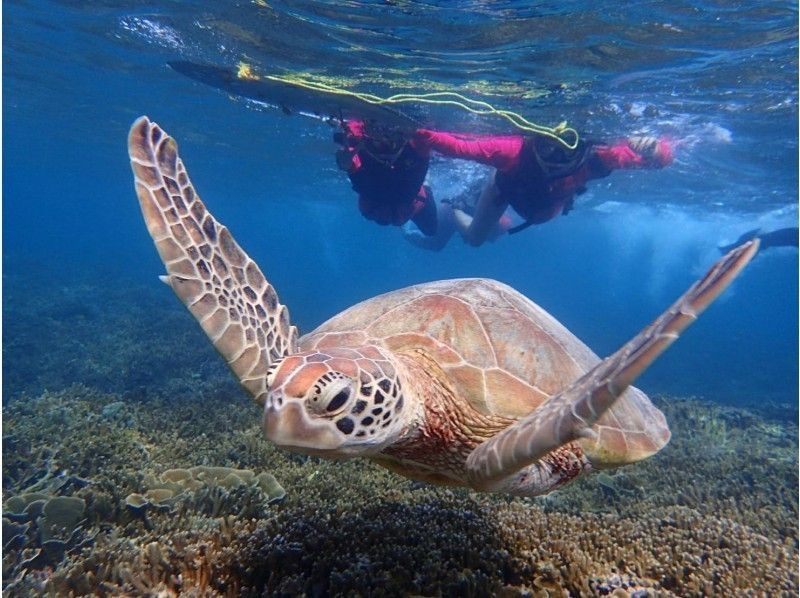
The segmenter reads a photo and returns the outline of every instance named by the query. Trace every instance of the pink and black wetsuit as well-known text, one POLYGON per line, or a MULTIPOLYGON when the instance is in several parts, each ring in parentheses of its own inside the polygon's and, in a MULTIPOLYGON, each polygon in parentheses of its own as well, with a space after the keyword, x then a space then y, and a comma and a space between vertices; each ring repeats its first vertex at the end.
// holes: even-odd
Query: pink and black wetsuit
POLYGON ((430 159, 430 149, 414 140, 409 140, 392 160, 382 159, 369 150, 369 144, 364 131, 364 123, 360 121, 348 121, 346 125, 346 145, 353 156, 346 168, 353 188, 358 194, 359 210, 366 218, 379 224, 400 226, 411 219, 425 235, 434 235, 437 227, 436 209, 430 189, 423 185, 430 159))
POLYGON ((500 192, 500 199, 507 202, 530 224, 542 223, 570 210, 575 195, 584 191, 587 181, 607 176, 613 169, 660 168, 672 162, 672 152, 668 140, 659 141, 654 156, 648 157, 634 151, 626 139, 612 145, 581 142, 576 150, 570 151, 545 136, 472 136, 422 129, 416 132, 414 139, 417 145, 450 157, 473 160, 496 168, 495 183, 500 192))

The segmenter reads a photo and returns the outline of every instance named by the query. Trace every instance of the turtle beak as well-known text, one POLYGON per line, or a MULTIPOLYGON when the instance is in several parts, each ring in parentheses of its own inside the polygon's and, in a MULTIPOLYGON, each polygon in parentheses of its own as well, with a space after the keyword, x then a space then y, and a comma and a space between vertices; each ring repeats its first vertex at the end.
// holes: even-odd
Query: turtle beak
POLYGON ((283 405, 279 408, 274 401, 266 401, 263 426, 266 438, 278 446, 286 449, 309 454, 324 454, 328 451, 335 450, 341 446, 344 440, 335 432, 329 422, 312 419, 297 401, 282 401, 283 405))

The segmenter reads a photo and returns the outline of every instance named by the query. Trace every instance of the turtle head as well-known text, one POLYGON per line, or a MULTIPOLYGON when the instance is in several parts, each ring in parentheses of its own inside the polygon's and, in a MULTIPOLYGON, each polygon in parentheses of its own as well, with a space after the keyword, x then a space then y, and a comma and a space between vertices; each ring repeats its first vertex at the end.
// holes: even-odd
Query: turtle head
POLYGON ((288 356, 272 364, 267 374, 268 394, 265 402, 264 427, 266 437, 277 445, 298 452, 323 456, 353 456, 374 453, 394 442, 406 427, 408 403, 404 400, 398 376, 389 354, 375 346, 366 346, 357 349, 341 348, 303 352, 288 356))

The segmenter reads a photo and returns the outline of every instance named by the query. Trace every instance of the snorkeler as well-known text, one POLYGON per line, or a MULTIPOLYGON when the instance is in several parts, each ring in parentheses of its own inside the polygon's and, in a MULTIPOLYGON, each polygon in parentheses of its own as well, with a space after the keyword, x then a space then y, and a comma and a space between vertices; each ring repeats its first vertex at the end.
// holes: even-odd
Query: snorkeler
POLYGON ((425 129, 409 133, 395 127, 385 127, 370 121, 349 120, 341 122, 342 130, 334 134, 334 140, 344 146, 335 153, 338 166, 348 174, 353 188, 359 194, 359 209, 364 217, 382 225, 402 226, 412 221, 418 230, 403 229, 406 240, 422 248, 438 251, 446 245, 454 232, 458 231, 466 242, 475 246, 497 238, 506 232, 514 233, 532 224, 542 223, 571 210, 575 195, 584 192, 587 180, 605 177, 615 169, 660 168, 672 162, 672 148, 670 142, 649 137, 632 137, 613 145, 580 141, 574 150, 570 150, 559 142, 543 135, 521 136, 469 136, 425 129), (496 171, 482 192, 473 192, 478 201, 466 201, 463 197, 436 202, 430 187, 424 184, 432 150, 449 157, 467 159, 495 167, 496 171), (510 205, 525 221, 514 228, 505 212, 510 205))
POLYGON ((335 153, 338 167, 347 173, 353 189, 358 193, 358 207, 364 217, 381 225, 401 226, 411 220, 425 236, 436 236, 438 229, 438 205, 429 186, 424 184, 430 160, 430 149, 417 143, 414 138, 395 127, 385 127, 370 121, 349 120, 341 122, 342 130, 334 134, 334 141, 344 146, 335 153))
POLYGON ((472 215, 454 205, 453 214, 457 228, 466 242, 474 246, 479 246, 495 234, 497 225, 509 204, 526 222, 507 231, 513 233, 533 224, 540 224, 572 209, 575 196, 585 191, 587 181, 607 176, 616 169, 661 168, 672 162, 672 147, 669 141, 652 137, 632 137, 613 144, 580 141, 575 149, 571 150, 558 141, 544 135, 508 136, 468 136, 424 129, 419 129, 412 138, 416 147, 434 151, 446 156, 470 160, 495 167, 496 171, 484 188, 476 204, 472 215))
POLYGON ((788 227, 784 228, 762 233, 760 228, 749 231, 740 236, 739 239, 732 244, 717 247, 721 253, 725 253, 731 248, 757 237, 760 240, 759 253, 769 248, 780 247, 798 247, 799 240, 798 227, 788 227))

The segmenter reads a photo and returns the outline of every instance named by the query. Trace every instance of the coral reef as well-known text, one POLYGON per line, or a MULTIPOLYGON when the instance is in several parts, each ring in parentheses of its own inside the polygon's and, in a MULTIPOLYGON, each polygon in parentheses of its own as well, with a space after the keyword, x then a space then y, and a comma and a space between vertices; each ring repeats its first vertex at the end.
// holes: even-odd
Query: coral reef
POLYGON ((73 271, 52 270, 41 264, 9 264, 4 258, 3 287, 3 400, 25 393, 34 398, 47 389, 60 390, 78 382, 99 390, 134 397, 136 401, 146 400, 154 379, 161 381, 158 390, 175 393, 190 393, 198 379, 215 380, 224 392, 235 391, 236 386, 200 329, 177 308, 174 298, 156 284, 132 284, 130 280, 120 280, 119 272, 73 271))
POLYGON ((541 499, 514 499, 435 487, 407 481, 365 461, 332 462, 294 456, 277 450, 261 438, 257 410, 240 395, 203 402, 195 396, 157 399, 127 405, 129 419, 109 418, 102 413, 120 397, 76 386, 64 391, 10 402, 5 409, 4 466, 5 516, 23 515, 4 521, 4 538, 18 539, 4 546, 4 590, 8 596, 38 594, 196 593, 206 595, 313 595, 377 594, 546 596, 591 595, 740 595, 745 592, 791 595, 797 591, 797 427, 763 420, 753 412, 686 400, 661 402, 673 426, 674 439, 661 455, 613 474, 600 473, 541 499), (47 553, 36 536, 43 523, 23 514, 27 506, 42 500, 31 488, 46 500, 69 495, 82 502, 81 519, 73 512, 61 533, 62 549, 47 553), (267 468, 288 491, 282 502, 271 504, 253 482, 267 468), (137 493, 155 506, 142 518, 126 506, 126 498, 137 493), (73 541, 63 539, 72 526, 80 532, 73 541))
POLYGON ((129 510, 146 520, 148 509, 171 509, 177 506, 187 508, 183 503, 189 502, 192 509, 214 517, 230 514, 235 514, 240 518, 262 517, 266 515, 266 508, 271 503, 281 501, 285 496, 285 491, 272 474, 265 472, 256 475, 254 471, 225 467, 196 466, 188 469, 171 469, 162 473, 157 481, 153 476, 147 476, 145 483, 149 489, 144 494, 132 493, 125 498, 125 504, 129 510))

